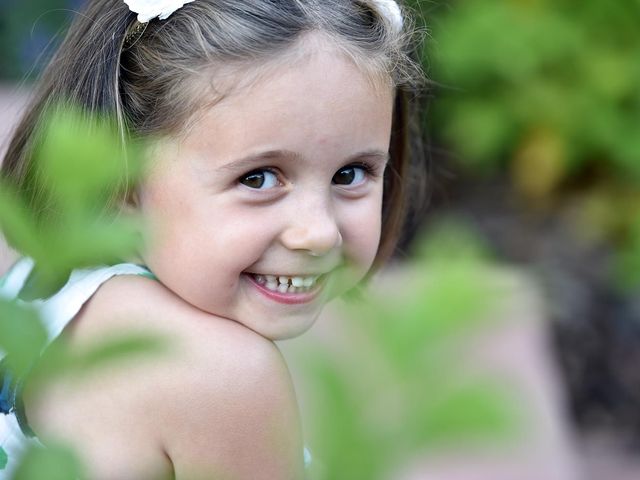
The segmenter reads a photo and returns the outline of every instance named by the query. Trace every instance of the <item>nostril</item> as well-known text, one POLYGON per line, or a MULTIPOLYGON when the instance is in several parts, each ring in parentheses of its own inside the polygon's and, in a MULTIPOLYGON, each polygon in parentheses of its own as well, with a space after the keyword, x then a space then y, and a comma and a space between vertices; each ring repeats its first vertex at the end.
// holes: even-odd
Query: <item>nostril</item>
POLYGON ((327 235, 327 240, 323 242, 318 242, 316 248, 308 248, 309 253, 311 256, 318 257, 323 256, 333 249, 341 246, 343 242, 342 236, 339 230, 336 230, 335 234, 331 240, 327 235))
POLYGON ((336 224, 319 223, 316 218, 316 222, 304 223, 301 222, 297 225, 289 228, 282 232, 281 239, 282 244, 289 250, 304 250, 313 256, 323 256, 342 245, 343 239, 340 231, 336 224))

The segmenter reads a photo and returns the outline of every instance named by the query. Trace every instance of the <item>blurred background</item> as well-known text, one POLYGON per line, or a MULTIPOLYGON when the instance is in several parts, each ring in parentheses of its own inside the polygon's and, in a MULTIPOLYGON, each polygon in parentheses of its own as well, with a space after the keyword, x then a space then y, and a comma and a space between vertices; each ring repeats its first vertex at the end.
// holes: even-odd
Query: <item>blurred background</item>
MULTIPOLYGON (((417 52, 430 79, 422 125, 429 159, 430 202, 404 240, 398 261, 413 257, 415 238, 449 224, 468 233, 496 268, 516 273, 533 292, 505 310, 505 315, 532 317, 536 327, 490 336, 485 351, 507 347, 494 363, 515 363, 514 372, 527 372, 532 364, 531 394, 546 397, 534 406, 558 424, 539 438, 536 445, 556 446, 557 464, 572 463, 560 480, 573 478, 622 480, 640 477, 640 308, 640 27, 640 3, 636 0, 415 0, 406 2, 424 36, 425 48, 417 52)), ((0 152, 7 146, 5 140, 29 94, 31 84, 52 53, 73 12, 83 0, 1 0, 0 17, 0 152)), ((551 478, 539 472, 528 478, 524 473, 488 474, 485 478, 480 471, 504 460, 474 460, 466 471, 459 456, 442 454, 432 464, 449 464, 437 478, 449 480, 551 478)), ((336 312, 310 338, 330 344, 343 326, 336 312)), ((295 340, 284 353, 298 359, 310 340, 295 340)), ((543 448, 531 465, 550 460, 543 448)), ((4 253, 1 266, 7 266, 11 255, 4 253)), ((302 412, 310 408, 302 393, 302 412)), ((418 472, 401 478, 426 478, 418 472)))
MULTIPOLYGON (((474 228, 498 260, 525 269, 538 280, 544 296, 553 351, 567 395, 569 417, 581 436, 597 443, 607 439, 620 451, 636 457, 640 449, 640 380, 638 365, 640 350, 640 138, 640 3, 634 0, 603 1, 599 0, 467 0, 444 2, 418 2, 429 30, 425 61, 434 84, 432 107, 425 119, 425 129, 430 135, 433 195, 431 207, 425 218, 427 226, 441 215, 454 217, 474 228)), ((598 478, 616 478, 613 472, 598 478)))

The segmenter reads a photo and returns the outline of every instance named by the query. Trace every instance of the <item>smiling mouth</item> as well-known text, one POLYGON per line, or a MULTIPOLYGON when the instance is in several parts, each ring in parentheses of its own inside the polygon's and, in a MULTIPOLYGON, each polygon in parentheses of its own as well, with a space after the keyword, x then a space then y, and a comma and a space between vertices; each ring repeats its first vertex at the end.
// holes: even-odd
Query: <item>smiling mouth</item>
POLYGON ((271 292, 283 294, 298 294, 313 292, 319 284, 322 276, 318 275, 302 276, 291 276, 254 274, 249 274, 256 283, 271 292))

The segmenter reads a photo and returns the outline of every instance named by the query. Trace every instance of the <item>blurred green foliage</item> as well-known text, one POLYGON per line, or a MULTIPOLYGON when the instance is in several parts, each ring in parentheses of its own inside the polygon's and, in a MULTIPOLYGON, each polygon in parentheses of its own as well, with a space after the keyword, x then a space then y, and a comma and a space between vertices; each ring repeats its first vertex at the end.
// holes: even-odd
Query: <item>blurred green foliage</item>
POLYGON ((37 448, 30 449, 26 454, 21 464, 12 477, 12 480, 67 480, 84 478, 84 469, 74 452, 67 447, 59 445, 47 445, 47 449, 37 448))
POLYGON ((47 127, 39 134, 40 141, 36 153, 36 167, 31 169, 30 188, 25 189, 29 197, 25 197, 25 192, 16 192, 11 184, 0 180, 0 226, 9 242, 21 253, 34 259, 39 273, 34 279, 40 285, 29 285, 30 289, 39 294, 60 286, 72 269, 121 261, 140 244, 139 219, 120 215, 118 201, 131 178, 140 173, 142 162, 140 153, 131 145, 125 151, 114 124, 110 120, 88 118, 81 112, 69 109, 53 109, 44 123, 47 127), (115 203, 110 210, 104 207, 110 203, 115 203))
MULTIPOLYGON (((39 299, 42 292, 50 293, 61 286, 73 269, 94 266, 125 259, 139 249, 142 236, 139 218, 117 216, 118 204, 111 209, 104 209, 105 202, 122 193, 123 178, 134 180, 141 170, 141 150, 128 142, 126 149, 119 134, 109 119, 90 117, 75 109, 59 107, 51 110, 39 135, 41 141, 35 153, 36 176, 30 188, 41 193, 40 204, 30 203, 5 181, 0 182, 0 224, 4 235, 12 241, 17 250, 35 260, 37 274, 32 294, 39 299)), ((61 340, 48 347, 50 340, 36 308, 12 299, 0 298, 0 353, 4 356, 2 367, 8 369, 14 378, 24 378, 27 373, 29 390, 34 395, 61 376, 80 378, 104 366, 130 362, 135 356, 165 353, 168 347, 166 340, 148 334, 128 334, 115 338, 104 338, 84 352, 72 351, 61 340)), ((64 446, 47 445, 47 449, 32 447, 14 474, 13 480, 60 479, 79 478, 82 468, 74 453, 64 446)), ((6 467, 7 453, 0 450, 0 470, 6 467)))
MULTIPOLYGON (((573 201, 574 211, 565 222, 580 235, 610 245, 620 256, 618 263, 627 261, 640 254, 631 252, 640 247, 633 239, 640 197, 640 66, 638 59, 640 48, 640 3, 636 0, 453 0, 430 2, 410 1, 430 30, 424 57, 437 92, 427 128, 456 155, 459 164, 470 178, 507 178, 525 210, 552 215, 573 201)), ((639 269, 632 273, 630 265, 622 269, 625 283, 640 281, 639 269)))
POLYGON ((0 350, 7 354, 7 359, 11 362, 8 366, 16 376, 22 376, 30 369, 34 361, 40 354, 47 338, 46 332, 40 321, 38 314, 32 309, 23 307, 13 302, 0 300, 0 350))
POLYGON ((624 246, 619 253, 616 264, 617 276, 623 289, 628 289, 632 290, 640 284, 640 219, 636 219, 632 224, 629 232, 629 236, 624 246))
POLYGON ((544 155, 552 156, 560 176, 572 174, 592 163, 603 162, 622 178, 640 179, 640 92, 637 88, 640 77, 637 55, 640 48, 640 4, 634 0, 611 2, 596 0, 570 1, 526 0, 468 0, 453 3, 448 13, 436 19, 429 53, 437 80, 455 91, 439 104, 437 118, 443 120, 442 133, 462 155, 464 160, 484 169, 497 168, 506 161, 526 161, 517 156, 532 141, 549 142, 531 166, 530 176, 539 175, 538 168, 544 155))
POLYGON ((432 234, 422 243, 413 277, 405 272, 400 280, 401 288, 395 288, 393 278, 378 291, 350 302, 344 314, 346 321, 344 336, 349 339, 347 349, 339 352, 334 348, 311 351, 307 348, 298 360, 312 382, 312 447, 317 463, 314 467, 314 479, 347 478, 357 480, 389 479, 426 451, 449 445, 495 445, 515 438, 520 430, 524 413, 514 401, 515 397, 498 378, 487 378, 469 373, 462 354, 469 337, 491 326, 489 319, 496 310, 500 299, 512 296, 509 287, 499 280, 476 239, 463 227, 450 225, 432 234))

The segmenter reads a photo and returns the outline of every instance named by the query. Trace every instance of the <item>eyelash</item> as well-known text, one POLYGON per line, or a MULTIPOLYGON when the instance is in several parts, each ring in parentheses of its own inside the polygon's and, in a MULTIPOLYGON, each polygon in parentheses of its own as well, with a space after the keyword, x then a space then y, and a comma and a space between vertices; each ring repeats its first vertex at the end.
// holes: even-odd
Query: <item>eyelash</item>
MULTIPOLYGON (((238 178, 238 183, 243 184, 242 181, 246 179, 252 175, 258 173, 269 173, 275 176, 281 186, 283 182, 279 181, 281 176, 279 170, 272 167, 262 167, 250 171, 238 178)), ((260 188, 255 188, 247 186, 249 188, 253 190, 260 190, 260 188)))
MULTIPOLYGON (((377 168, 373 165, 367 162, 358 162, 345 165, 339 168, 335 173, 337 173, 344 169, 353 168, 358 168, 362 169, 367 177, 377 179, 380 175, 377 168)), ((240 177, 239 177, 238 181, 240 184, 242 180, 247 178, 251 175, 255 173, 262 172, 267 172, 277 177, 280 184, 284 183, 279 180, 281 175, 280 171, 273 167, 261 167, 248 172, 240 177)))
POLYGON ((338 171, 347 168, 360 168, 364 171, 366 175, 373 178, 377 178, 379 175, 377 169, 372 164, 365 162, 359 162, 357 163, 352 163, 344 166, 337 170, 338 171))

